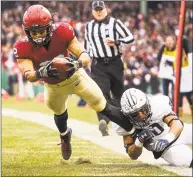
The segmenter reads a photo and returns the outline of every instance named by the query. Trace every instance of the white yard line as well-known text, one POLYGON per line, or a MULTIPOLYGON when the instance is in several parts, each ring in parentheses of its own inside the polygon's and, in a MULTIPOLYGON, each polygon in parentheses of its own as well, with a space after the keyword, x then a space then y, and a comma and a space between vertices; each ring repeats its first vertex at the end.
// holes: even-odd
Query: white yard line
MULTIPOLYGON (((68 121, 68 126, 72 128, 73 132, 73 135, 79 138, 83 139, 88 140, 103 147, 124 155, 128 156, 125 151, 125 149, 123 145, 122 137, 118 136, 113 132, 110 129, 111 136, 108 136, 102 137, 101 134, 98 129, 98 127, 99 126, 88 123, 69 118, 68 121)), ((19 111, 14 109, 2 108, 2 115, 5 116, 9 116, 13 117, 18 118, 43 125, 54 130, 58 131, 54 122, 53 116, 47 115, 39 112, 35 112, 19 111)), ((192 170, 191 168, 179 167, 173 167, 169 166, 167 162, 162 159, 155 160, 153 157, 152 153, 144 149, 142 155, 137 159, 140 161, 144 163, 161 166, 169 171, 171 171, 183 176, 192 176, 192 170)))

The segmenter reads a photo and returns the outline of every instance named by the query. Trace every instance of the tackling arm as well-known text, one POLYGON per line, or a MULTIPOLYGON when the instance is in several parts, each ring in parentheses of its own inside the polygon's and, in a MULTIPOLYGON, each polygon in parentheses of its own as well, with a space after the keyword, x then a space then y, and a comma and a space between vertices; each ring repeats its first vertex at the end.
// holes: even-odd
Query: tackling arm
POLYGON ((72 41, 70 43, 68 47, 68 48, 70 51, 71 52, 78 57, 78 60, 81 60, 83 68, 84 67, 85 67, 89 64, 90 60, 90 58, 83 46, 77 39, 75 36, 72 41))
POLYGON ((135 143, 133 137, 129 135, 126 136, 123 136, 123 139, 124 145, 126 149, 126 151, 132 160, 136 160, 142 153, 142 150, 143 146, 140 142, 139 143, 137 138, 135 141, 135 143))
POLYGON ((163 151, 166 148, 173 142, 175 141, 178 136, 179 136, 183 129, 183 124, 175 114, 176 113, 172 113, 168 115, 163 118, 163 122, 165 123, 170 127, 170 131, 163 137, 159 139, 154 143, 153 147, 154 151, 159 152, 163 151))
POLYGON ((170 127, 170 130, 168 134, 172 134, 170 135, 174 137, 174 139, 179 136, 183 129, 183 124, 180 119, 176 116, 174 115, 171 115, 164 117, 163 121, 170 127))

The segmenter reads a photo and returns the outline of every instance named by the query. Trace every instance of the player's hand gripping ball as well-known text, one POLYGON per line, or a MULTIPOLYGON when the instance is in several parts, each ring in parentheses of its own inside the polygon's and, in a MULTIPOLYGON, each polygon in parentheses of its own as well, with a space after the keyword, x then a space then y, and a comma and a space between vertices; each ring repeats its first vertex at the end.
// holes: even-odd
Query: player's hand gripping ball
POLYGON ((65 58, 54 58, 52 61, 51 67, 54 68, 56 68, 59 73, 60 77, 60 79, 67 79, 72 76, 69 76, 69 70, 73 67, 74 67, 73 63, 67 59, 65 58))

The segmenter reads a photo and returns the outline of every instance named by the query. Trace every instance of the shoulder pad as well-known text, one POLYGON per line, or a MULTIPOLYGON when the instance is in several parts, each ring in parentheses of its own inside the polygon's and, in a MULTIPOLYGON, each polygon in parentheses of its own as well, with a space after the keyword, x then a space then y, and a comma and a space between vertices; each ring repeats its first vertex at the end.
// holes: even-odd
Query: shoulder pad
POLYGON ((23 58, 21 59, 28 57, 31 52, 30 51, 30 50, 32 46, 33 45, 29 42, 28 41, 26 38, 23 38, 17 41, 16 42, 13 47, 14 58, 15 57, 16 59, 23 58))
POLYGON ((75 37, 74 31, 72 27, 72 26, 67 23, 63 22, 59 22, 61 23, 55 23, 52 25, 53 31, 53 32, 57 33, 57 37, 58 35, 60 39, 70 41, 75 37))
POLYGON ((157 95, 150 98, 150 102, 152 114, 152 121, 160 120, 164 119, 162 118, 172 112, 172 106, 171 108, 169 97, 162 95, 157 95))

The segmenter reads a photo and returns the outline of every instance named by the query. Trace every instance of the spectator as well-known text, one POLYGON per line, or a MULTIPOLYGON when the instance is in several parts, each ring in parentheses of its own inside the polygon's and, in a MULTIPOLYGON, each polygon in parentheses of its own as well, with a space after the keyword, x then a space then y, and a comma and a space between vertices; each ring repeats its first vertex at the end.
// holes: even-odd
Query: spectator
MULTIPOLYGON (((145 62, 146 58, 148 55, 154 59, 157 58, 158 49, 159 49, 164 41, 165 36, 171 35, 178 28, 179 14, 180 1, 170 1, 162 1, 154 2, 154 6, 149 6, 153 2, 148 2, 147 17, 140 13, 140 1, 112 1, 114 2, 105 1, 106 5, 110 8, 110 14, 114 17, 120 19, 133 33, 135 40, 133 44, 122 47, 123 53, 122 57, 125 63, 132 57, 144 53, 142 62, 145 62)), ((85 27, 87 21, 92 19, 92 9, 87 7, 91 5, 90 1, 69 2, 65 1, 59 2, 61 1, 40 1, 39 3, 48 7, 52 14, 58 13, 58 15, 53 15, 54 21, 69 21, 69 19, 73 19, 76 23, 75 28, 77 32, 79 37, 79 41, 83 42, 84 36, 83 34, 85 27)), ((14 1, 7 3, 6 1, 2 1, 1 5, 2 9, 1 15, 2 19, 1 38, 1 42, 2 48, 7 48, 7 44, 8 45, 12 46, 18 38, 20 34, 24 35, 22 28, 15 23, 21 19, 24 11, 31 5, 35 4, 38 1, 31 1, 27 2, 23 1, 14 1)), ((190 41, 193 39, 192 34, 192 22, 193 18, 192 11, 192 2, 187 0, 185 24, 184 31, 190 41)), ((152 84, 151 79, 147 84, 148 86, 152 84)), ((190 48, 192 48, 192 42, 190 42, 190 48)), ((156 75, 156 67, 152 70, 154 70, 156 75)), ((10 51, 6 51, 6 55, 10 51)), ((125 79, 125 83, 129 82, 125 79)), ((149 72, 151 69, 149 67, 149 72)))
POLYGON ((162 80, 162 84, 163 88, 162 91, 164 95, 169 96, 173 101, 173 95, 174 83, 173 83, 175 78, 174 77, 174 71, 173 64, 175 60, 176 54, 176 42, 174 37, 172 36, 167 36, 165 42, 165 43, 161 48, 158 55, 159 69, 159 78, 163 79, 162 80), (169 87, 171 84, 171 88, 169 92, 169 87))
MULTIPOLYGON (((193 116, 192 111, 192 100, 193 96, 192 81, 192 58, 190 54, 192 53, 190 48, 189 47, 189 42, 186 36, 183 36, 182 40, 182 44, 183 48, 182 51, 181 66, 180 85, 179 102, 179 117, 182 117, 183 115, 183 99, 185 96, 188 102, 190 107, 191 113, 193 116)), ((175 68, 175 64, 174 62, 174 66, 175 68)))

